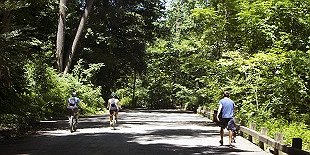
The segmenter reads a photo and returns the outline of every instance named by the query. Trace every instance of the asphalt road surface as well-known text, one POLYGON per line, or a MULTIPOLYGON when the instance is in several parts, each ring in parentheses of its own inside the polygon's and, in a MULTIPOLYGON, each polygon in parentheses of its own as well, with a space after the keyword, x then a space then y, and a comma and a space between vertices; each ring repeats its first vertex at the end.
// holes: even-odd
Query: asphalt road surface
POLYGON ((41 122, 42 130, 35 135, 26 137, 7 140, 2 139, 0 142, 0 155, 7 155, 15 154, 28 155, 44 155, 48 154, 63 155, 117 155, 198 155, 205 154, 228 155, 263 155, 268 154, 241 137, 237 137, 231 148, 228 144, 227 130, 224 140, 224 146, 220 146, 219 139, 219 127, 215 126, 211 121, 204 117, 191 113, 181 113, 174 111, 126 111, 119 114, 120 117, 116 129, 109 127, 108 119, 108 115, 95 116, 80 118, 77 132, 71 133, 68 129, 68 120, 49 121, 41 122))

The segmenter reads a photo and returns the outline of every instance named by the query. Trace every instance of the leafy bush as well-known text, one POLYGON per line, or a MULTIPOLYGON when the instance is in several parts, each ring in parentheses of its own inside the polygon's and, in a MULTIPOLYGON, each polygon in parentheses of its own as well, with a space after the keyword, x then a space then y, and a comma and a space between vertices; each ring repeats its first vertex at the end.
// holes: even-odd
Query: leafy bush
POLYGON ((120 100, 120 103, 122 108, 134 108, 132 104, 132 98, 128 96, 124 97, 120 100))
POLYGON ((68 114, 66 112, 67 100, 71 95, 72 91, 76 91, 81 101, 80 105, 82 109, 83 114, 89 114, 104 110, 103 105, 104 105, 104 101, 101 96, 101 87, 96 87, 90 83, 87 83, 78 76, 72 74, 68 74, 64 76, 57 73, 58 72, 44 63, 35 62, 29 62, 25 67, 25 77, 27 85, 23 94, 12 93, 17 96, 17 99, 10 100, 11 104, 7 104, 7 109, 12 109, 17 107, 22 110, 13 110, 6 113, 1 113, 0 117, 2 117, 1 128, 11 128, 23 124, 26 126, 35 121, 43 119, 49 119, 63 117, 68 114))
POLYGON ((301 122, 296 122, 290 123, 284 120, 280 119, 273 119, 271 118, 266 121, 262 122, 259 122, 258 125, 257 129, 264 127, 268 128, 268 133, 269 137, 274 137, 276 133, 282 133, 284 137, 284 143, 292 145, 292 139, 295 138, 301 138, 303 141, 303 150, 305 150, 310 151, 310 135, 309 126, 301 122))

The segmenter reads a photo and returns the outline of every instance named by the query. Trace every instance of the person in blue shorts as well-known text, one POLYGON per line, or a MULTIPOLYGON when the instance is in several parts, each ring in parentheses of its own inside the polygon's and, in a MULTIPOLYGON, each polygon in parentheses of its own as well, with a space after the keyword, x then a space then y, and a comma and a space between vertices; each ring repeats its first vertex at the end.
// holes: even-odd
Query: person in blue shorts
POLYGON ((233 133, 233 131, 235 128, 234 121, 233 116, 234 118, 234 113, 235 103, 228 97, 230 96, 228 91, 223 92, 224 98, 219 101, 218 113, 217 114, 217 119, 219 122, 219 126, 221 127, 220 131, 221 141, 220 139, 220 144, 223 145, 223 142, 224 130, 226 127, 229 132, 229 145, 231 145, 233 133))

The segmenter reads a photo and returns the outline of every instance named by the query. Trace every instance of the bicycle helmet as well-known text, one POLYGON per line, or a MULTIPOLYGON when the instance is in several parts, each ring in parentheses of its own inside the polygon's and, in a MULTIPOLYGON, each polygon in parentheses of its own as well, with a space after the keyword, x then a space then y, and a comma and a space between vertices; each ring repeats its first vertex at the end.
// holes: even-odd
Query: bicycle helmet
POLYGON ((224 91, 223 95, 225 96, 223 97, 229 97, 230 95, 231 94, 227 91, 224 91))
POLYGON ((72 97, 76 97, 77 95, 77 93, 76 92, 72 92, 72 97))

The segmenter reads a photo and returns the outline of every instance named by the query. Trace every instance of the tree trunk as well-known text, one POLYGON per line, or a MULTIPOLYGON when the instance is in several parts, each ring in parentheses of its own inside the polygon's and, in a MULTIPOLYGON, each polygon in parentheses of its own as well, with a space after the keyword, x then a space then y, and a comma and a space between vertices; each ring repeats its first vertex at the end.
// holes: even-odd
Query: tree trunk
POLYGON ((94 0, 88 0, 86 4, 86 8, 85 9, 82 17, 81 18, 79 26, 75 37, 73 42, 72 47, 71 47, 69 52, 70 52, 67 59, 65 68, 64 73, 65 74, 67 74, 69 72, 74 55, 77 47, 77 44, 82 34, 82 31, 86 22, 88 16, 93 4, 94 0))
POLYGON ((11 80, 10 71, 8 67, 3 65, 0 65, 0 80, 3 86, 7 88, 11 88, 11 80))
POLYGON ((9 28, 11 20, 12 15, 11 11, 4 11, 2 18, 0 22, 2 26, 0 26, 0 34, 2 34, 9 31, 9 28))
POLYGON ((59 7, 59 21, 58 26, 57 39, 56 43, 57 42, 56 58, 57 60, 57 67, 60 73, 61 72, 62 72, 64 67, 63 64, 64 43, 65 39, 65 26, 66 10, 67 0, 60 0, 59 7))
POLYGON ((136 71, 134 71, 134 81, 133 88, 132 92, 133 90, 132 95, 132 103, 134 108, 138 107, 137 106, 137 103, 135 98, 136 84, 136 71))
MULTIPOLYGON (((4 57, 0 55, 0 85, 2 82, 2 86, 7 87, 5 88, 10 88, 11 86, 11 81, 10 70, 6 62, 4 57)), ((8 32, 9 32, 10 25, 12 17, 12 12, 10 9, 9 11, 5 11, 2 13, 2 17, 0 23, 0 34, 2 34, 8 32)))

